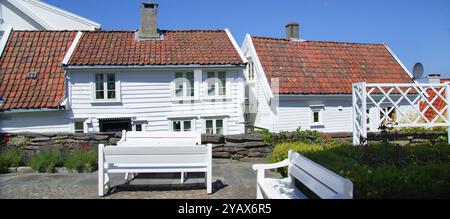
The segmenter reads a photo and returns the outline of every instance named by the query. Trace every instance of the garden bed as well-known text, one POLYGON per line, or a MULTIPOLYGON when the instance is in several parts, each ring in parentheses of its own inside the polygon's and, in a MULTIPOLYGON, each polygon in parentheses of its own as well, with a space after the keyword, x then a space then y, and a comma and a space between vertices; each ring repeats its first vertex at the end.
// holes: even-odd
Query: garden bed
MULTIPOLYGON (((283 143, 276 146, 272 155, 269 159, 273 162, 278 162, 286 159, 289 150, 293 150, 305 156, 342 176, 351 180, 354 185, 354 195, 355 199, 402 198, 446 198, 450 197, 450 146, 446 144, 430 144, 401 146, 390 144, 379 144, 363 147, 364 146, 356 147, 351 145, 341 144, 329 144, 315 145, 303 143, 283 143)), ((285 170, 280 170, 281 174, 286 174, 285 170)))

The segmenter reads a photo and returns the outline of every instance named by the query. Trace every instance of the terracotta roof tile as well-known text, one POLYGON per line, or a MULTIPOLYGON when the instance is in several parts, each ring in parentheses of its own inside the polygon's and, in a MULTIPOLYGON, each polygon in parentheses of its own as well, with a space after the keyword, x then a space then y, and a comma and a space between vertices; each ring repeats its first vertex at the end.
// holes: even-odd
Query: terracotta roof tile
POLYGON ((101 31, 85 32, 82 37, 68 65, 187 65, 191 64, 208 65, 240 65, 244 64, 225 31, 221 30, 213 31, 171 31, 163 31, 163 38, 160 40, 136 40, 134 31, 101 31))
POLYGON ((352 90, 352 83, 362 82, 375 83, 411 83, 412 79, 383 44, 370 44, 348 43, 313 41, 294 41, 283 39, 259 37, 253 37, 253 42, 264 70, 267 78, 270 84, 272 78, 279 78, 280 82, 280 87, 278 93, 283 94, 351 94, 352 90))
POLYGON ((0 110, 26 109, 55 108, 60 105, 59 101, 64 97, 64 70, 61 63, 73 41, 77 33, 73 31, 13 31, 9 38, 4 51, 0 59, 0 97, 4 98, 4 103, 0 106, 0 110), (37 72, 37 79, 27 78, 27 74, 31 71, 37 72))
MULTIPOLYGON (((428 101, 431 101, 430 102, 434 100, 433 105, 439 112, 443 110, 444 109, 446 105, 444 100, 440 97, 436 97, 438 93, 428 88, 427 93, 429 96, 428 101)), ((424 114, 428 120, 432 121, 436 118, 439 117, 438 121, 442 121, 440 117, 434 109, 430 107, 426 108, 429 104, 422 102, 420 104, 420 108, 421 112, 424 112, 424 114)), ((443 83, 450 82, 450 79, 441 79, 440 82, 443 83)), ((444 89, 444 91, 440 92, 440 95, 444 98, 446 98, 446 94, 444 89)), ((441 114, 445 116, 447 114, 447 110, 444 110, 441 114)), ((438 91, 441 89, 435 89, 438 91)))

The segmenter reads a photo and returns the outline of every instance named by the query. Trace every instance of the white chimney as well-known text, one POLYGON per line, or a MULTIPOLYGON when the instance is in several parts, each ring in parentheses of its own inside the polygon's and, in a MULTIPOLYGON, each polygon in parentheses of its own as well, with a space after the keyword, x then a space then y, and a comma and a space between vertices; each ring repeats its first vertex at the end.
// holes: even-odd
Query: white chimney
POLYGON ((430 74, 428 77, 429 83, 434 84, 439 84, 441 79, 441 75, 439 74, 430 74))

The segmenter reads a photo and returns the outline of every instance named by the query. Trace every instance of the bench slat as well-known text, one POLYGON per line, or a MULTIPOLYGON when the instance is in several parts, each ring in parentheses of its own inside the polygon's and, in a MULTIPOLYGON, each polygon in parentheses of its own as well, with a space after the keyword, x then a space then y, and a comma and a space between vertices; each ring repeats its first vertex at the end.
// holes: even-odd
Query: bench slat
POLYGON ((112 146, 104 148, 104 153, 106 156, 111 155, 178 155, 182 154, 187 155, 207 155, 207 148, 203 146, 178 147, 128 147, 112 146))
POLYGON ((207 155, 190 155, 186 154, 172 155, 153 155, 147 154, 149 155, 105 155, 105 159, 107 163, 111 163, 113 164, 117 163, 124 164, 138 164, 159 163, 161 164, 166 163, 178 163, 176 162, 183 163, 203 163, 207 162, 207 155))
MULTIPOLYGON (((294 171, 291 174, 297 174, 301 177, 305 178, 302 180, 307 180, 306 182, 314 181, 319 182, 323 186, 318 185, 313 187, 314 183, 311 184, 312 188, 306 185, 312 190, 316 189, 324 195, 319 197, 331 197, 327 190, 332 190, 335 194, 337 193, 347 195, 352 188, 352 183, 348 180, 325 168, 303 156, 297 153, 293 153, 290 159, 293 164, 296 168, 290 167, 290 170, 294 171), (326 187, 327 188, 322 188, 322 186, 326 187), (309 176, 305 176, 305 174, 309 176)), ((301 180, 304 184, 306 183, 301 180)))

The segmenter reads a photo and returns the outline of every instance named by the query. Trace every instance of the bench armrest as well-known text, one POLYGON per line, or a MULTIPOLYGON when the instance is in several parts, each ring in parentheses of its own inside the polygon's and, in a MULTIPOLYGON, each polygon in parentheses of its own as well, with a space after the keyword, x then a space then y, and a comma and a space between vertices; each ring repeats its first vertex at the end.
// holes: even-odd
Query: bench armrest
POLYGON ((281 162, 272 164, 256 164, 252 166, 253 170, 261 170, 276 169, 287 166, 289 166, 290 161, 288 159, 281 162))

